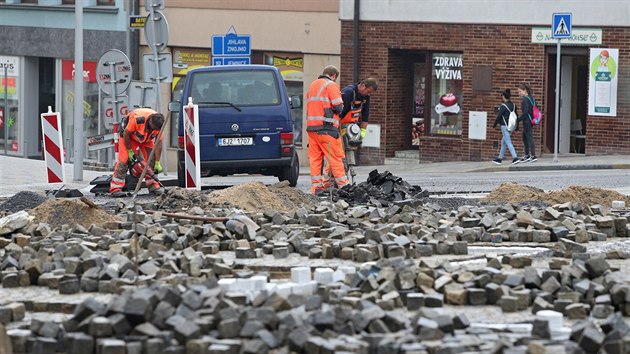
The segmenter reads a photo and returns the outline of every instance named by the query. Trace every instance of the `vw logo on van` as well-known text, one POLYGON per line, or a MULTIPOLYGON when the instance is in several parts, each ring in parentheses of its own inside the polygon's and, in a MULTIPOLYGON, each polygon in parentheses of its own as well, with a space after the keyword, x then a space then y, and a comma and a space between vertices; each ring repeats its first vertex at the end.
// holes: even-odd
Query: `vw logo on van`
POLYGON ((238 131, 239 129, 239 125, 237 124, 232 124, 231 127, 232 131, 238 131))

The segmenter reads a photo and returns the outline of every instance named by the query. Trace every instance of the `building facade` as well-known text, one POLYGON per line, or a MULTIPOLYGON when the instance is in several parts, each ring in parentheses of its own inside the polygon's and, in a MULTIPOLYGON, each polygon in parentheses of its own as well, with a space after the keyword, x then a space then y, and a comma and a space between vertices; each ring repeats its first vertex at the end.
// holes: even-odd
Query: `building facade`
MULTIPOLYGON (((42 138, 40 114, 48 111, 48 106, 62 114, 62 131, 66 161, 71 161, 74 142, 73 130, 74 110, 74 50, 75 0, 0 0, 0 63, 7 66, 6 79, 4 70, 0 70, 0 153, 18 157, 42 158, 42 138), (5 113, 5 95, 8 106, 5 113)), ((83 69, 84 89, 83 96, 84 134, 86 138, 104 132, 107 128, 100 117, 99 91, 96 79, 96 64, 101 55, 109 49, 126 50, 127 45, 127 33, 128 13, 125 7, 125 0, 85 0, 83 12, 84 39, 84 58, 83 69)), ((103 158, 98 152, 85 150, 85 159, 96 161, 103 158)), ((86 144, 85 138, 81 143, 86 144)))
MULTIPOLYGON (((379 164, 399 151, 418 150, 420 160, 438 161, 457 160, 476 161, 497 157, 502 133, 493 125, 503 89, 510 89, 519 111, 521 100, 517 93, 517 86, 522 83, 530 85, 537 104, 543 111, 545 117, 541 125, 533 127, 537 156, 553 153, 555 142, 555 102, 557 41, 551 38, 552 13, 572 13, 573 38, 561 41, 560 103, 558 121, 558 149, 559 153, 606 154, 630 154, 630 2, 618 0, 593 2, 503 1, 473 1, 457 0, 447 3, 430 0, 419 2, 400 0, 386 1, 360 0, 358 58, 354 58, 355 0, 342 0, 340 4, 341 34, 341 70, 345 73, 354 71, 356 62, 361 77, 376 77, 381 84, 372 98, 371 131, 381 138, 376 144, 361 149, 360 161, 365 164, 379 164), (619 53, 614 60, 613 89, 606 83, 589 87, 599 71, 595 66, 592 53, 609 53, 619 53), (608 113, 594 112, 590 105, 597 105, 605 97, 613 107, 608 113)), ((511 134, 518 154, 523 154, 522 130, 511 134)), ((350 83, 345 75, 342 84, 350 83)))
MULTIPOLYGON (((184 0, 166 1, 163 13, 167 19, 169 28, 168 47, 163 51, 173 53, 173 80, 169 88, 162 87, 162 101, 164 110, 169 101, 181 100, 181 90, 183 86, 183 80, 188 70, 201 66, 216 65, 213 61, 212 37, 235 33, 240 36, 250 35, 251 54, 247 56, 251 64, 264 64, 277 66, 282 74, 289 94, 302 97, 312 81, 316 79, 326 65, 340 65, 340 40, 339 1, 312 1, 268 0, 262 1, 240 0, 220 0, 206 1, 184 0)), ((301 164, 308 165, 304 116, 303 109, 293 110, 295 126, 294 136, 301 164)), ((175 154, 178 145, 177 136, 177 114, 173 114, 169 128, 170 132, 166 139, 168 143, 168 170, 175 171, 175 154)), ((141 53, 148 55, 151 51, 144 36, 141 36, 141 53)), ((141 0, 140 7, 144 15, 144 2, 141 0)))

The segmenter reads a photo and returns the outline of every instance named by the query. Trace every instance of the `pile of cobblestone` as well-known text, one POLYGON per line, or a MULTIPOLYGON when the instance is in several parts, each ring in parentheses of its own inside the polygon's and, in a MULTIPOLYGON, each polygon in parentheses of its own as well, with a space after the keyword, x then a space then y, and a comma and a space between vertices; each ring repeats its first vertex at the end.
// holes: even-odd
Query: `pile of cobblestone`
MULTIPOLYGON (((89 299, 77 306, 72 317, 62 323, 50 321, 32 321, 27 328, 8 330, 15 352, 53 353, 59 350, 74 354, 89 353, 264 353, 274 350, 278 353, 301 352, 307 353, 338 352, 366 353, 373 352, 429 353, 440 352, 497 352, 509 348, 517 353, 547 348, 548 353, 568 351, 594 353, 604 350, 608 353, 624 353, 630 329, 624 320, 629 307, 625 297, 630 292, 630 279, 624 271, 613 270, 603 258, 585 255, 588 260, 561 261, 563 270, 552 269, 541 274, 527 266, 523 272, 503 273, 498 259, 489 259, 487 266, 472 271, 459 269, 447 262, 438 265, 422 262, 418 263, 401 258, 385 259, 355 271, 345 269, 341 281, 330 268, 316 269, 313 281, 309 267, 293 268, 290 283, 269 283, 267 277, 244 272, 238 277, 218 280, 213 276, 198 282, 156 283, 148 287, 127 287, 107 304, 89 299), (455 315, 443 310, 445 304, 465 305, 499 304, 505 312, 526 309, 537 315, 533 321, 494 328, 470 321, 464 309, 455 315), (572 327, 564 327, 564 317, 577 320, 572 327)), ((14 320, 24 314, 24 305, 14 303, 0 308, 0 314, 14 320)))
MULTIPOLYGON (((56 226, 34 220, 25 210, 0 219, 0 282, 5 289, 35 285, 59 290, 60 295, 93 292, 116 294, 108 304, 88 300, 75 308, 73 317, 64 322, 38 321, 7 331, 15 352, 45 353, 63 351, 70 353, 180 353, 349 352, 358 353, 379 352, 424 353, 447 352, 497 352, 512 347, 516 352, 548 347, 573 351, 624 353, 628 331, 623 316, 630 316, 630 277, 609 262, 628 259, 627 249, 619 248, 598 254, 588 250, 587 244, 630 235, 630 213, 612 213, 602 206, 567 203, 544 207, 511 204, 462 206, 452 211, 430 203, 418 203, 413 188, 400 187, 411 192, 381 205, 352 205, 343 199, 322 203, 311 209, 297 208, 288 212, 271 211, 229 214, 225 209, 190 208, 187 213, 198 218, 225 218, 206 222, 145 211, 141 205, 119 212, 119 220, 84 227, 80 224, 56 226), (235 269, 226 259, 227 252, 235 259, 256 259, 270 254, 277 263, 293 252, 312 259, 343 259, 354 265, 318 269, 292 268, 291 280, 279 281, 246 269, 235 269), (505 241, 548 246, 555 257, 542 267, 535 267, 533 257, 513 254, 488 258, 475 267, 466 267, 431 255, 466 255, 470 244, 499 244, 505 241), (464 315, 467 306, 496 305, 505 313, 528 310, 537 315, 535 321, 503 328, 482 327, 464 315), (459 313, 447 312, 445 306, 460 306, 459 313), (573 322, 573 326, 564 328, 565 320, 573 322)), ((10 324, 23 319, 27 307, 15 299, 0 299, 0 324, 10 324)), ((392 175, 372 175, 377 180, 392 182, 392 175)))

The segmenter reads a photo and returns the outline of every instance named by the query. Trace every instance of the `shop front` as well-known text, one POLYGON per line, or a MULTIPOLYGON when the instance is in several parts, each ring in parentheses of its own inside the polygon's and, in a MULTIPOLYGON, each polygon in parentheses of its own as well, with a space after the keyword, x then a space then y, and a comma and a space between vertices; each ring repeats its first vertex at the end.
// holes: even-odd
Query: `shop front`
MULTIPOLYGON (((399 23, 371 21, 360 24, 360 77, 375 76, 383 85, 373 95, 370 123, 380 126, 381 145, 377 148, 362 148, 360 159, 361 164, 382 164, 386 158, 394 157, 397 151, 414 150, 419 152, 419 159, 426 161, 480 161, 493 159, 500 149, 501 131, 493 126, 503 90, 510 89, 519 113, 522 98, 518 96, 517 85, 526 84, 532 88, 533 96, 545 117, 542 124, 534 127, 536 155, 553 154, 557 138, 560 154, 630 154, 630 140, 621 127, 630 128, 630 103, 625 98, 630 94, 629 75, 624 75, 630 68, 628 59, 630 52, 622 42, 630 37, 630 28, 577 28, 576 36, 561 47, 559 127, 556 135, 555 124, 556 45, 537 35, 540 26, 499 24, 495 25, 459 23, 448 24, 403 22, 399 23), (596 59, 615 63, 615 71, 601 73, 601 65, 593 63, 596 59), (597 99, 603 102, 589 111, 589 102, 597 99), (596 109, 607 109, 609 113, 600 113, 596 109), (600 90, 598 96, 589 85, 600 90), (617 87, 613 94, 609 87, 617 87), (613 135, 614 143, 607 137, 613 135)), ((343 43, 352 44, 353 22, 342 20, 342 53, 349 52, 343 43)), ((354 63, 352 56, 341 56, 341 72, 352 72, 354 63)), ((522 130, 511 134, 517 153, 523 154, 522 130)))
MULTIPOLYGON (((552 15, 559 10, 553 2, 541 2, 535 7, 517 0, 507 0, 500 6, 479 6, 478 2, 457 1, 457 12, 439 0, 371 2, 343 0, 340 7, 341 33, 341 73, 357 72, 359 78, 374 77, 382 84, 372 96, 370 122, 377 129, 380 143, 361 148, 360 161, 364 164, 380 164, 401 152, 425 161, 480 161, 493 159, 499 151, 501 136, 500 130, 493 126, 503 89, 511 89, 513 101, 519 109, 522 99, 516 91, 519 84, 528 84, 545 119, 533 131, 537 156, 554 153, 557 145, 559 154, 630 154, 630 59, 630 48, 626 45, 630 39, 630 10, 616 1, 592 2, 570 2, 560 12, 571 13, 573 18, 571 36, 561 40, 561 52, 557 53, 558 40, 552 37, 552 15), (556 108, 556 91, 560 102, 556 108)), ((522 130, 511 134, 518 154, 523 153, 522 130)), ((348 76, 341 75, 341 86, 350 83, 348 76)))

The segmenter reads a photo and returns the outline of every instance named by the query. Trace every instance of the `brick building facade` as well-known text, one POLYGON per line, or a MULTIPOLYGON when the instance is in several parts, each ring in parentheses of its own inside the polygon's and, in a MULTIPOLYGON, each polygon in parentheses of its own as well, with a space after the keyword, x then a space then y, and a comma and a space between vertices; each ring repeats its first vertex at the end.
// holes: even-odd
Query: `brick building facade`
MULTIPOLYGON (((545 115, 542 125, 533 127, 537 156, 554 152, 556 61, 556 46, 552 44, 540 44, 533 41, 534 24, 430 23, 426 22, 361 20, 359 30, 359 77, 376 77, 380 84, 378 91, 372 95, 370 123, 380 125, 380 148, 363 147, 359 157, 362 164, 382 164, 385 158, 393 157, 396 151, 419 149, 421 161, 479 161, 496 157, 500 146, 501 131, 492 127, 495 120, 496 110, 501 105, 501 92, 508 87, 512 92, 512 100, 520 110, 521 99, 517 92, 517 86, 522 83, 530 84, 535 99, 545 115), (485 112, 485 138, 471 138, 469 129, 472 123, 471 112, 485 112), (458 107, 449 111, 440 101, 448 91, 453 91, 458 107), (419 121, 423 122, 424 131, 417 137, 413 127, 419 121)), ((602 27, 600 45, 563 45, 561 52, 563 79, 565 110, 561 115, 560 153, 584 153, 589 155, 630 154, 630 27, 602 27), (588 97, 589 48, 619 48, 617 68, 618 76, 616 117, 587 115, 588 97), (576 120, 583 126, 580 131, 572 130, 575 126, 576 120)), ((344 18, 342 5, 341 52, 341 72, 345 73, 354 71, 354 24, 352 19, 344 18)), ((520 157, 523 153, 522 130, 512 133, 512 140, 520 157)), ((350 75, 342 75, 342 86, 350 83, 350 75)))

